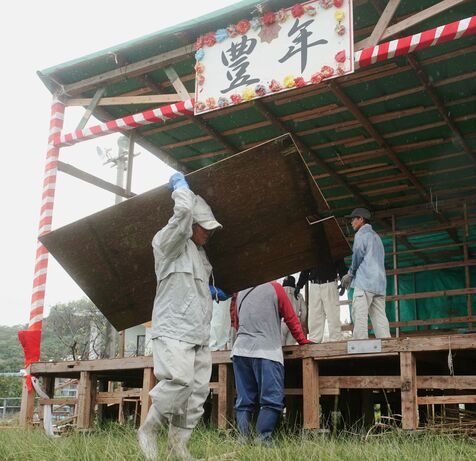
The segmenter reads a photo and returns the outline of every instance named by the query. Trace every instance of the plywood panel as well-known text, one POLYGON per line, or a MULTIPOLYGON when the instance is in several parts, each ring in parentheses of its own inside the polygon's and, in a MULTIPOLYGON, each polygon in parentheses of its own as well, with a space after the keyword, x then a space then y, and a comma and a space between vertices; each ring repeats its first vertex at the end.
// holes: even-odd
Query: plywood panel
MULTIPOLYGON (((332 218, 310 226, 308 218, 318 215, 327 209, 326 203, 291 137, 285 135, 187 175, 187 179, 193 191, 205 198, 224 227, 210 240, 207 252, 213 265, 216 285, 230 293, 280 277, 316 265, 323 256, 322 249, 328 244, 333 259, 337 260, 350 253, 350 249, 336 221, 332 218)), ((130 327, 150 320, 156 286, 151 242, 154 234, 164 226, 172 214, 173 204, 168 187, 162 186, 56 230, 40 239, 52 254, 118 330, 130 327)))

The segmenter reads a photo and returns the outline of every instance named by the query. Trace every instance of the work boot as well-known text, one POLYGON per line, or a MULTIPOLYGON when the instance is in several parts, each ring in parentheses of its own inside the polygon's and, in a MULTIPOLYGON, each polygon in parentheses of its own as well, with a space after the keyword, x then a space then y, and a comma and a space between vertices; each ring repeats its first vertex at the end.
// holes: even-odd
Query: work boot
POLYGON ((156 461, 158 456, 157 445, 157 437, 159 429, 167 424, 167 419, 160 414, 154 404, 150 408, 144 423, 138 430, 137 434, 139 446, 143 454, 146 459, 156 461))
POLYGON ((190 453, 187 448, 187 444, 191 437, 192 433, 192 429, 181 428, 171 424, 169 428, 168 443, 169 454, 167 459, 174 459, 182 461, 206 461, 203 459, 197 459, 193 457, 190 453))
POLYGON ((272 433, 277 425, 281 414, 281 412, 271 408, 262 407, 259 413, 256 425, 256 431, 258 435, 255 441, 256 444, 269 448, 274 448, 274 443, 272 439, 272 433))

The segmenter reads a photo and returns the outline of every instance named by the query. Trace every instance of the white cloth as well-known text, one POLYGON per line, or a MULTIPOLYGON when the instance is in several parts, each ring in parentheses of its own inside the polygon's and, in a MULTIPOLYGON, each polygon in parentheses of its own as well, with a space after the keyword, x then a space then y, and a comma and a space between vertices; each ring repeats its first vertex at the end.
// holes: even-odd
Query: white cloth
POLYGON ((320 284, 314 283, 309 283, 309 310, 308 314, 309 334, 309 339, 314 342, 321 343, 324 337, 325 321, 327 317, 329 336, 329 341, 338 341, 342 339, 340 315, 340 309, 338 293, 337 281, 320 284))
MULTIPOLYGON (((303 331, 305 335, 307 335, 308 327, 307 323, 308 321, 308 311, 307 306, 302 294, 299 294, 297 300, 294 295, 295 287, 285 286, 284 289, 290 300, 295 312, 298 317, 303 331)), ((281 331, 282 345, 296 345, 297 343, 285 322, 282 319, 281 326, 281 331)))
MULTIPOLYGON (((155 261, 155 269, 157 280, 157 288, 152 317, 152 327, 151 332, 152 338, 163 336, 205 346, 209 345, 210 325, 212 314, 212 300, 209 289, 209 280, 212 269, 203 248, 196 245, 191 239, 192 235, 193 213, 196 200, 195 194, 187 188, 179 188, 172 193, 172 197, 175 202, 174 213, 168 224, 155 235, 152 242, 155 261)), ((215 219, 210 210, 209 221, 215 219)))
POLYGON ((228 342, 229 342, 231 333, 231 321, 230 310, 231 298, 227 300, 218 302, 213 301, 213 311, 211 323, 210 338, 209 346, 211 351, 221 350, 225 350, 228 342))
POLYGON ((203 413, 203 406, 209 393, 209 381, 211 376, 212 364, 211 353, 208 346, 194 345, 190 343, 165 337, 160 337, 152 340, 154 367, 154 373, 159 383, 149 392, 153 404, 161 417, 164 417, 174 426, 186 429, 194 429, 203 413))
POLYGON ((385 307, 385 296, 365 291, 359 288, 355 288, 353 295, 352 306, 352 314, 354 327, 353 330, 353 339, 368 339, 368 315, 370 317, 376 338, 391 338, 388 320, 386 316, 385 307))

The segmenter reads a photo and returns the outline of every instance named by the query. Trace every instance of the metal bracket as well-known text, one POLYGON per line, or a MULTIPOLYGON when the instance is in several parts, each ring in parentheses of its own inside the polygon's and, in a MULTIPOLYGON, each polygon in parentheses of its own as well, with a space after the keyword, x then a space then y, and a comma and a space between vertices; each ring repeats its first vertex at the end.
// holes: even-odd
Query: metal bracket
POLYGON ((347 353, 350 354, 378 353, 382 352, 381 351, 381 342, 380 338, 375 340, 366 340, 352 341, 348 341, 347 346, 347 353))

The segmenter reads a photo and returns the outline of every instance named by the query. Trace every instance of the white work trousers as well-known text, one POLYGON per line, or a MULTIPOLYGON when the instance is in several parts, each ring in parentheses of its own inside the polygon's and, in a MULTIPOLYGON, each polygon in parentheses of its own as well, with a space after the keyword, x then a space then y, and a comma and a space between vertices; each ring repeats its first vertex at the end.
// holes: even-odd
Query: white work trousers
POLYGON ((342 339, 340 316, 340 310, 337 283, 336 281, 321 284, 313 283, 309 283, 309 303, 308 314, 309 340, 318 343, 323 342, 325 323, 327 317, 329 335, 329 341, 338 341, 342 339))
POLYGON ((182 341, 164 337, 159 337, 152 340, 153 346, 154 373, 159 382, 150 392, 151 399, 159 414, 175 426, 193 430, 203 413, 203 406, 209 393, 209 384, 212 368, 211 353, 208 347, 196 345, 182 341))
POLYGON ((391 338, 388 320, 386 316, 385 307, 385 296, 372 293, 355 287, 352 303, 352 314, 354 327, 353 330, 353 339, 368 339, 368 317, 370 316, 372 325, 376 338, 391 338))

